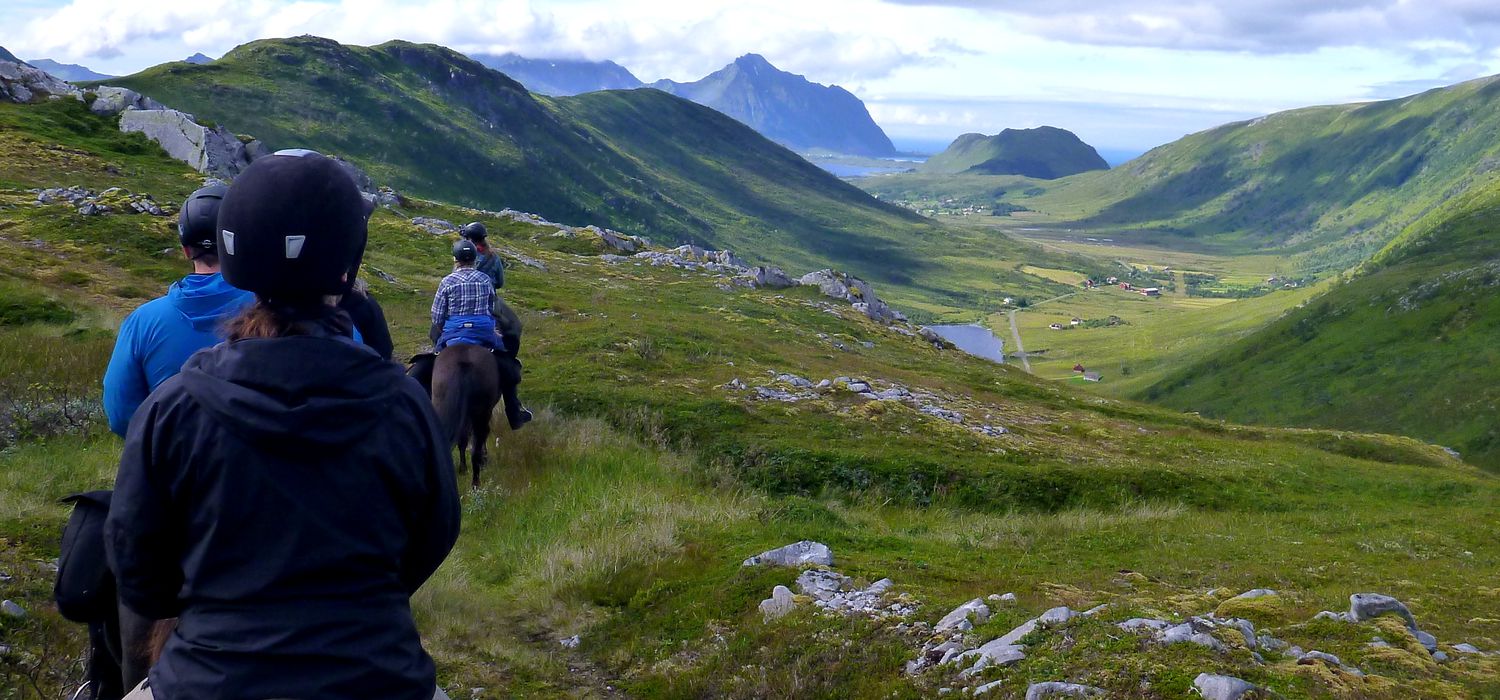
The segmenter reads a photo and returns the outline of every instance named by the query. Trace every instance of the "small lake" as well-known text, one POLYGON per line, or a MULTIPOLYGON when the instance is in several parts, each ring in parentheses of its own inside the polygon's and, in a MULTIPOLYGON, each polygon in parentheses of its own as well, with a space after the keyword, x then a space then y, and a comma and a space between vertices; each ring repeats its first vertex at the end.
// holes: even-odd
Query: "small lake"
POLYGON ((965 352, 972 355, 1004 364, 1003 341, 994 335, 990 329, 979 325, 968 324, 966 325, 934 325, 929 328, 965 352))

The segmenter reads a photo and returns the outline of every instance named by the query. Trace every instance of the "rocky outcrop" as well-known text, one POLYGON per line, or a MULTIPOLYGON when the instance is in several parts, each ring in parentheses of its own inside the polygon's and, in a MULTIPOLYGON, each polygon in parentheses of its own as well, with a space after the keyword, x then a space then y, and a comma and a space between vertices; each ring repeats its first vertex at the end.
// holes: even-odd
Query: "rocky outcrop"
POLYGON ((1259 691, 1257 686, 1241 679, 1229 676, 1203 673, 1197 676, 1194 681, 1194 687, 1204 700, 1240 700, 1259 691))
POLYGON ((89 104, 90 112, 104 116, 113 116, 128 110, 167 110, 166 106, 159 102, 127 88, 102 86, 89 91, 94 96, 89 104))
POLYGON ((133 110, 123 111, 120 116, 120 130, 128 133, 139 132, 160 145, 170 156, 187 164, 200 172, 222 178, 232 178, 249 165, 252 159, 246 145, 237 136, 220 126, 210 128, 197 124, 192 115, 170 109, 146 110, 133 110))
POLYGON ((883 323, 906 322, 906 317, 890 307, 876 296, 872 287, 864 281, 845 273, 827 269, 823 269, 803 276, 799 279, 800 285, 815 286, 826 296, 850 302, 858 310, 873 320, 883 323))
POLYGON ((99 193, 77 186, 66 188, 39 189, 31 191, 36 195, 36 205, 65 204, 76 207, 78 214, 85 216, 100 216, 112 214, 144 214, 156 216, 166 216, 167 212, 161 208, 150 194, 135 194, 120 188, 110 188, 99 193))
POLYGON ((458 230, 457 226, 450 222, 442 219, 427 217, 416 217, 410 220, 413 225, 434 236, 440 236, 456 234, 458 230))
POLYGON ((22 103, 40 102, 50 98, 72 97, 81 99, 81 92, 74 86, 28 64, 0 60, 0 100, 22 103))
POLYGON ((781 268, 772 266, 756 266, 745 272, 741 278, 747 281, 751 287, 773 289, 780 289, 796 286, 797 282, 791 279, 781 268))

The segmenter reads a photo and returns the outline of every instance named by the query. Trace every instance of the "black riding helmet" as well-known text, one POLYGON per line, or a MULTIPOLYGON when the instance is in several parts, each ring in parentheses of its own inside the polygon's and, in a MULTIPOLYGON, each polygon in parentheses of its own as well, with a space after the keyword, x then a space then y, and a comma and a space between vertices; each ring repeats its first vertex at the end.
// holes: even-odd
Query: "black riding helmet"
POLYGON ((456 262, 461 263, 473 263, 477 258, 478 252, 476 246, 470 240, 464 239, 455 243, 452 250, 453 256, 456 262))
POLYGON ((228 186, 221 183, 202 187, 192 193, 183 204, 180 211, 178 225, 179 241, 182 246, 193 248, 203 253, 213 252, 216 247, 216 230, 218 214, 221 202, 228 190, 228 186))
POLYGON ((284 151, 256 160, 236 179, 222 202, 218 222, 220 260, 223 276, 231 285, 270 299, 294 299, 346 293, 353 284, 366 242, 365 201, 352 181, 335 161, 312 151, 284 151))
POLYGON ((476 221, 464 225, 460 230, 460 234, 462 238, 473 241, 482 241, 486 239, 487 235, 487 229, 483 223, 476 221))

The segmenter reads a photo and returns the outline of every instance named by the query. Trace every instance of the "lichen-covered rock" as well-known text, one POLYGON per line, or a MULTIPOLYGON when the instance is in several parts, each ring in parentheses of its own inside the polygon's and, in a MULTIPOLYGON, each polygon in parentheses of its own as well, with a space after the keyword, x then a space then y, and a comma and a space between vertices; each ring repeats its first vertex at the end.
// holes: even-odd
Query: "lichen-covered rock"
POLYGON ((823 269, 803 276, 799 280, 800 285, 815 286, 826 296, 849 302, 853 307, 873 320, 883 323, 903 322, 907 320, 905 316, 891 308, 877 297, 869 284, 848 274, 828 269, 823 269))
POLYGON ((457 226, 450 222, 442 219, 427 217, 416 217, 410 220, 412 224, 432 235, 438 236, 454 234, 458 231, 457 226))
POLYGON ((757 266, 749 269, 743 276, 751 287, 771 289, 780 289, 795 286, 796 282, 789 277, 781 268, 770 266, 757 266))
POLYGON ((200 172, 223 178, 230 178, 241 172, 251 161, 244 145, 238 137, 221 127, 207 128, 197 123, 191 115, 171 109, 154 110, 127 110, 120 114, 120 130, 129 133, 141 133, 161 146, 170 156, 187 164, 200 172))
POLYGON ((834 561, 831 550, 824 544, 808 540, 804 540, 762 553, 744 560, 742 566, 768 565, 773 566, 794 566, 813 565, 832 566, 834 561))
POLYGON ((1218 605, 1214 614, 1220 617, 1228 617, 1249 618, 1262 625, 1289 621, 1292 611, 1290 602, 1286 597, 1268 589, 1255 589, 1226 600, 1218 605))

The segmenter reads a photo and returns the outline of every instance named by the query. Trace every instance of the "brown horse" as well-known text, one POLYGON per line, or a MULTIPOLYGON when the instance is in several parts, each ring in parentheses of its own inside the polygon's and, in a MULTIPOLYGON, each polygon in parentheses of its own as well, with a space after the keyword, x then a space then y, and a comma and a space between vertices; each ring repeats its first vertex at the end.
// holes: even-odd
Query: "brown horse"
POLYGON ((432 400, 440 422, 451 444, 456 444, 459 451, 458 469, 472 468, 472 489, 480 488, 480 472, 484 465, 492 413, 500 397, 500 383, 496 363, 489 348, 470 344, 452 344, 438 354, 432 376, 432 400), (472 448, 472 461, 466 456, 472 448))

